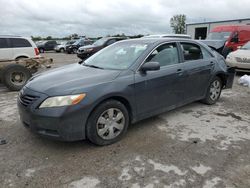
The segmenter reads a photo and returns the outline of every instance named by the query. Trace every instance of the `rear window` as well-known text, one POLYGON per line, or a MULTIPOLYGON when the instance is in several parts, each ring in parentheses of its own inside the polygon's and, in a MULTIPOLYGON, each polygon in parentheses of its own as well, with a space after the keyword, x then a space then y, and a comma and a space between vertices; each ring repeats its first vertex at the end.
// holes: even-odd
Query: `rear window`
POLYGON ((9 47, 8 44, 7 40, 4 38, 0 38, 0 48, 8 48, 9 47))
POLYGON ((191 43, 181 43, 182 49, 183 49, 184 59, 186 61, 191 61, 196 60, 203 59, 203 55, 201 50, 199 46, 195 44, 191 43))
POLYGON ((29 47, 32 47, 30 43, 25 39, 19 38, 10 38, 11 43, 13 48, 29 47))

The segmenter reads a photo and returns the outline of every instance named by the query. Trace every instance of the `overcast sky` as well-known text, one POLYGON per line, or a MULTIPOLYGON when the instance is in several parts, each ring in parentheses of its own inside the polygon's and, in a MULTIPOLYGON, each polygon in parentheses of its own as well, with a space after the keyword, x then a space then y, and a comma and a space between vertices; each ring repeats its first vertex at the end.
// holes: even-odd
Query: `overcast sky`
POLYGON ((169 21, 172 16, 176 14, 187 14, 187 22, 192 22, 230 19, 245 18, 250 18, 250 13, 249 9, 250 5, 250 0, 172 0, 0 0, 0 34, 11 34, 29 36, 48 36, 48 35, 61 37, 76 33, 93 37, 98 36, 104 36, 110 34, 124 33, 129 35, 134 34, 147 34, 166 33, 171 32, 169 21))

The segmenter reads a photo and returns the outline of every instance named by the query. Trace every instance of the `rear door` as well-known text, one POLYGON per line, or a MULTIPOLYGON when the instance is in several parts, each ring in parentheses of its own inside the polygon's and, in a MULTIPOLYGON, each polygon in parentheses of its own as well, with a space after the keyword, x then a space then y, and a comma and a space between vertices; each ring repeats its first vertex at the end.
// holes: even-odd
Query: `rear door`
POLYGON ((33 47, 32 46, 29 41, 23 38, 11 38, 9 39, 13 50, 13 58, 15 59, 19 57, 33 57, 35 56, 35 52, 33 47))
POLYGON ((202 98, 205 94, 208 87, 211 76, 211 73, 215 65, 216 60, 210 52, 203 47, 195 43, 189 42, 182 42, 180 43, 182 50, 183 58, 186 76, 185 83, 185 92, 184 97, 185 101, 191 101, 196 100, 202 98))
POLYGON ((182 103, 183 87, 183 76, 182 67, 183 65, 179 63, 179 52, 176 43, 167 43, 161 45, 154 50, 148 57, 145 62, 160 62, 160 70, 154 71, 149 71, 145 73, 140 71, 136 72, 135 77, 135 87, 136 99, 137 111, 139 118, 146 117, 153 115, 157 113, 164 112, 165 110, 173 108, 181 103, 182 103))
POLYGON ((11 47, 8 39, 6 38, 0 38, 0 61, 9 60, 13 60, 13 51, 11 47))

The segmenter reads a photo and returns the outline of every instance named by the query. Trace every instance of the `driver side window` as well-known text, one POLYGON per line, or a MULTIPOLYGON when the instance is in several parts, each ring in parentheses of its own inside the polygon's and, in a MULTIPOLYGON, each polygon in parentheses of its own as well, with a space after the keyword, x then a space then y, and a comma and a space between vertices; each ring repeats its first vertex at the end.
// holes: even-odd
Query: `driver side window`
POLYGON ((177 48, 176 43, 166 43, 168 44, 164 44, 155 49, 149 56, 146 61, 147 62, 157 62, 159 63, 161 67, 171 65, 180 63, 179 62, 178 52, 177 48))

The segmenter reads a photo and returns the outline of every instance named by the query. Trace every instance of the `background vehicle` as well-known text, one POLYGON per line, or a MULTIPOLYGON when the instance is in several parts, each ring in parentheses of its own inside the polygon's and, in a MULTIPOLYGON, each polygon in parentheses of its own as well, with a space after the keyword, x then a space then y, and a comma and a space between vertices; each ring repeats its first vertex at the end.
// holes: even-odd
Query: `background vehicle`
POLYGON ((76 40, 71 40, 69 41, 65 41, 60 44, 59 44, 56 46, 55 46, 54 50, 57 52, 65 52, 66 51, 66 47, 76 42, 74 41, 76 40))
POLYGON ((250 25, 227 25, 223 26, 219 26, 214 28, 209 34, 206 40, 201 41, 221 54, 226 58, 229 53, 238 49, 239 46, 242 46, 249 41, 250 41, 250 25))
POLYGON ((70 54, 71 53, 75 53, 73 54, 77 53, 78 48, 80 48, 82 46, 89 45, 93 43, 93 41, 88 39, 83 38, 81 39, 80 39, 74 42, 73 44, 66 46, 66 52, 70 54))
POLYGON ((38 134, 56 139, 70 141, 85 139, 87 138, 94 143, 98 145, 104 145, 111 144, 120 140, 125 133, 129 124, 164 112, 178 107, 194 101, 201 100, 205 103, 210 105, 216 103, 219 98, 223 88, 231 88, 233 83, 234 72, 227 68, 223 57, 209 48, 205 45, 191 40, 179 39, 170 39, 162 38, 160 39, 139 39, 122 41, 105 48, 84 61, 57 69, 33 77, 22 90, 18 101, 18 105, 21 121, 28 128, 38 134), (34 100, 27 100, 31 95, 34 100))
POLYGON ((190 35, 180 34, 160 34, 156 35, 149 35, 142 37, 145 38, 167 38, 165 37, 172 38, 180 38, 191 39, 191 36, 190 35))
POLYGON ((56 41, 52 40, 48 40, 50 41, 42 41, 38 43, 37 42, 37 46, 38 48, 40 53, 44 53, 45 51, 49 51, 54 50, 55 46, 56 46, 58 45, 56 41))
POLYGON ((128 38, 120 37, 105 37, 96 41, 93 45, 89 45, 82 47, 79 48, 77 52, 77 56, 81 59, 85 59, 89 57, 100 50, 118 41, 120 41, 128 38))
POLYGON ((237 69, 238 70, 246 71, 250 71, 250 42, 247 43, 241 47, 236 51, 232 52, 227 56, 226 63, 231 67, 233 67, 237 69))
POLYGON ((0 34, 0 61, 13 60, 17 60, 23 58, 35 58, 39 57, 39 52, 36 45, 35 44, 30 38, 17 36, 1 36, 0 34))

